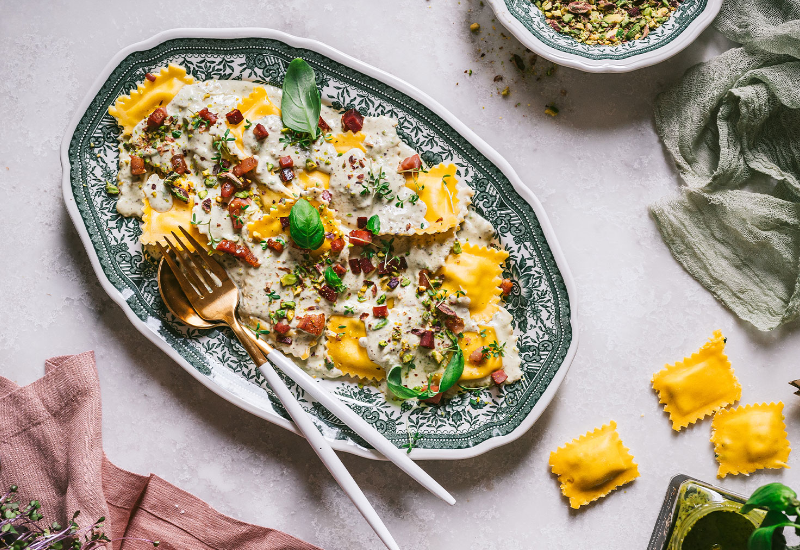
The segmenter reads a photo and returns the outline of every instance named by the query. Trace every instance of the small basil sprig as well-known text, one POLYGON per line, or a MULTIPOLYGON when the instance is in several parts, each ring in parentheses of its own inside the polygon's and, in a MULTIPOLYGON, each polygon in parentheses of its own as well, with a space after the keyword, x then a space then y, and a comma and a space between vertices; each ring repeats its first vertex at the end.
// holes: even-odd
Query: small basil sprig
POLYGON ((324 227, 319 212, 306 199, 299 199, 290 211, 289 222, 290 235, 299 248, 305 249, 314 250, 320 247, 324 240, 324 227))
POLYGON ((421 391, 403 386, 400 366, 396 366, 391 369, 387 377, 387 387, 397 397, 402 400, 415 398, 422 400, 430 398, 447 391, 456 383, 463 373, 464 365, 464 357, 463 352, 458 344, 458 337, 450 331, 447 331, 447 335, 450 339, 452 344, 450 348, 452 352, 450 359, 440 381, 438 391, 431 390, 432 380, 429 379, 427 389, 421 391))
POLYGON ((375 235, 379 235, 381 225, 380 218, 376 215, 374 215, 369 218, 366 225, 366 229, 375 235))
POLYGON ((743 515, 754 509, 766 509, 767 513, 758 529, 753 532, 748 541, 748 550, 782 550, 787 548, 784 536, 775 536, 776 532, 781 533, 785 527, 800 529, 797 522, 800 517, 800 502, 797 498, 797 494, 790 488, 778 482, 768 484, 756 489, 740 511, 743 515), (794 523, 789 517, 794 516, 794 523))
POLYGON ((333 270, 331 266, 328 266, 324 272, 324 276, 326 283, 334 289, 338 293, 345 292, 346 288, 338 274, 333 270))
POLYGON ((303 59, 295 58, 288 65, 283 84, 283 92, 281 106, 281 113, 283 125, 295 131, 308 134, 314 138, 318 137, 318 124, 321 108, 321 102, 320 93, 316 85, 314 70, 303 59))

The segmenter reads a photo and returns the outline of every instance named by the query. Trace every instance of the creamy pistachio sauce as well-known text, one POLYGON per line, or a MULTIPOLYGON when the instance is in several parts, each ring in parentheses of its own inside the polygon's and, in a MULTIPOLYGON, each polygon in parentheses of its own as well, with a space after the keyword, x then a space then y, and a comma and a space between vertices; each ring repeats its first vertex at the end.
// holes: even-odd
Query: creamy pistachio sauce
MULTIPOLYGON (((397 121, 388 117, 364 117, 362 130, 354 134, 342 126, 342 114, 323 104, 321 117, 329 129, 312 144, 284 128, 280 117, 281 89, 247 82, 209 80, 184 86, 164 107, 168 117, 164 125, 150 129, 145 118, 121 141, 118 210, 122 215, 143 217, 157 234, 159 228, 157 216, 175 216, 198 230, 217 260, 222 263, 241 291, 239 312, 245 323, 284 352, 293 355, 310 374, 328 378, 349 377, 376 384, 395 365, 402 365, 403 381, 409 387, 423 386, 443 373, 452 344, 436 305, 447 305, 463 322, 464 335, 493 331, 502 354, 493 358, 509 384, 521 378, 520 361, 509 313, 500 305, 488 322, 478 323, 470 317, 470 292, 450 295, 440 290, 442 265, 463 244, 500 248, 492 225, 470 208, 472 190, 463 182, 457 182, 457 227, 430 234, 429 208, 399 164, 417 153, 396 134, 397 121), (325 240, 319 250, 307 251, 294 245, 285 222, 293 205, 302 197, 319 209, 325 228, 325 240), (265 88, 275 112, 237 125, 229 123, 225 117, 258 87, 265 88), (346 338, 353 338, 374 369, 372 374, 356 369, 330 352, 346 338), (352 243, 350 231, 363 230, 363 220, 378 217, 381 227, 367 247, 352 243), (215 249, 228 240, 253 254, 250 262, 215 249), (326 293, 325 269, 338 266, 342 287, 326 293), (333 319, 352 319, 364 325, 360 336, 352 336, 333 319), (242 160, 254 158, 256 167, 233 180, 227 176, 242 160), (324 330, 301 330, 303 318, 324 315, 324 330), (420 346, 421 331, 434 332, 434 350, 420 346), (130 167, 134 156, 144 160, 145 174, 133 175, 130 167), (187 173, 175 174, 174 156, 184 155, 187 173), (229 202, 238 198, 247 205, 237 213, 229 211, 229 202), (222 196, 227 181, 237 182, 234 196, 222 196), (431 290, 421 287, 420 271, 430 274, 431 290), (199 115, 204 108, 217 117, 213 124, 199 115), (290 178, 281 169, 289 158, 290 178), (387 317, 380 317, 381 305, 387 308, 387 317), (181 207, 188 212, 180 219, 181 207)), ((482 376, 462 380, 464 387, 480 387, 493 383, 489 370, 482 376)), ((473 370, 482 364, 464 356, 473 370)))

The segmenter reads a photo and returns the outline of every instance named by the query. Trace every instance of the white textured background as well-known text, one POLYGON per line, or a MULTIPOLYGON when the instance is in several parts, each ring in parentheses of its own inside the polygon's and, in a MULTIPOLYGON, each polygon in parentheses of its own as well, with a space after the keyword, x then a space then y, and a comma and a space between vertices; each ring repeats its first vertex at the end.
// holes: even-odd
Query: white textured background
MULTIPOLYGON (((301 439, 242 411, 205 389, 135 330, 99 285, 62 202, 59 148, 67 123, 97 74, 117 50, 171 27, 265 26, 318 40, 410 82, 444 105, 503 155, 544 203, 577 283, 580 339, 577 357, 554 401, 532 430, 510 445, 471 460, 423 464, 460 501, 453 509, 439 502, 390 465, 349 456, 343 458, 403 548, 567 549, 578 548, 645 548, 670 476, 680 472, 714 482, 716 469, 707 420, 676 436, 648 384, 653 371, 694 351, 719 327, 729 339, 727 351, 743 387, 743 402, 784 401, 790 440, 800 445, 800 398, 793 396, 788 381, 800 377, 798 325, 764 335, 737 321, 672 260, 647 213, 647 205, 675 191, 679 181, 653 130, 653 97, 688 67, 731 46, 717 31, 707 30, 692 47, 665 63, 627 75, 592 75, 559 68, 548 78, 544 59, 521 75, 508 61, 513 52, 531 58, 478 0, 419 0, 399 2, 267 1, 24 1, 0 0, 0 192, 0 325, 0 374, 24 384, 40 377, 46 357, 95 349, 102 387, 104 446, 112 462, 139 473, 154 472, 236 518, 284 530, 328 549, 379 549, 381 544, 301 439), (551 450, 613 418, 640 466, 641 479, 578 512, 570 510, 546 464, 551 450), (554 100, 562 113, 554 119, 544 114, 545 105, 554 100), (467 28, 478 21, 483 30, 475 36, 467 28), (505 99, 498 92, 507 83, 512 93, 505 99)), ((797 469, 723 480, 722 486, 742 493, 777 479, 799 486, 797 469)))

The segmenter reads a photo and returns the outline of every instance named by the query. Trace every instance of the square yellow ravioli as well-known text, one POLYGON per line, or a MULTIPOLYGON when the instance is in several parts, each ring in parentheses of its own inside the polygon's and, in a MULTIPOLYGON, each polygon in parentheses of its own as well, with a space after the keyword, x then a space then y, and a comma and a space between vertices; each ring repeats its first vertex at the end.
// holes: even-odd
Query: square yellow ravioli
POLYGON ((748 474, 759 469, 789 468, 787 461, 791 450, 785 429, 783 413, 783 403, 777 403, 749 405, 718 411, 712 421, 712 434, 711 441, 714 445, 716 457, 719 464, 718 477, 723 478, 728 474, 748 474))
POLYGON ((715 331, 712 338, 697 352, 682 361, 667 366, 652 377, 652 385, 672 422, 674 431, 678 431, 726 406, 735 402, 741 398, 741 387, 724 352, 725 339, 720 331, 715 331))
POLYGON ((639 476, 638 467, 633 461, 633 457, 624 446, 616 429, 616 423, 612 421, 607 425, 603 426, 576 439, 551 454, 549 463, 553 473, 557 475, 564 495, 569 498, 570 506, 576 509, 606 495, 618 487, 633 480, 639 476))

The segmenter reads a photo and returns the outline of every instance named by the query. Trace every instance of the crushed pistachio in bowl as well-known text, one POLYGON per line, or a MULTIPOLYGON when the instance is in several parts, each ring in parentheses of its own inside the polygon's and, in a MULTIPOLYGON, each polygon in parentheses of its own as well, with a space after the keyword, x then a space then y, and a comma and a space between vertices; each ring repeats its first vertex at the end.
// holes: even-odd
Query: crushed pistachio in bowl
POLYGON ((535 4, 544 14, 548 24, 557 32, 570 36, 579 42, 591 45, 617 45, 621 43, 646 37, 650 32, 667 21, 679 6, 679 0, 619 0, 615 2, 607 0, 593 0, 566 2, 547 0, 535 0, 535 4))

